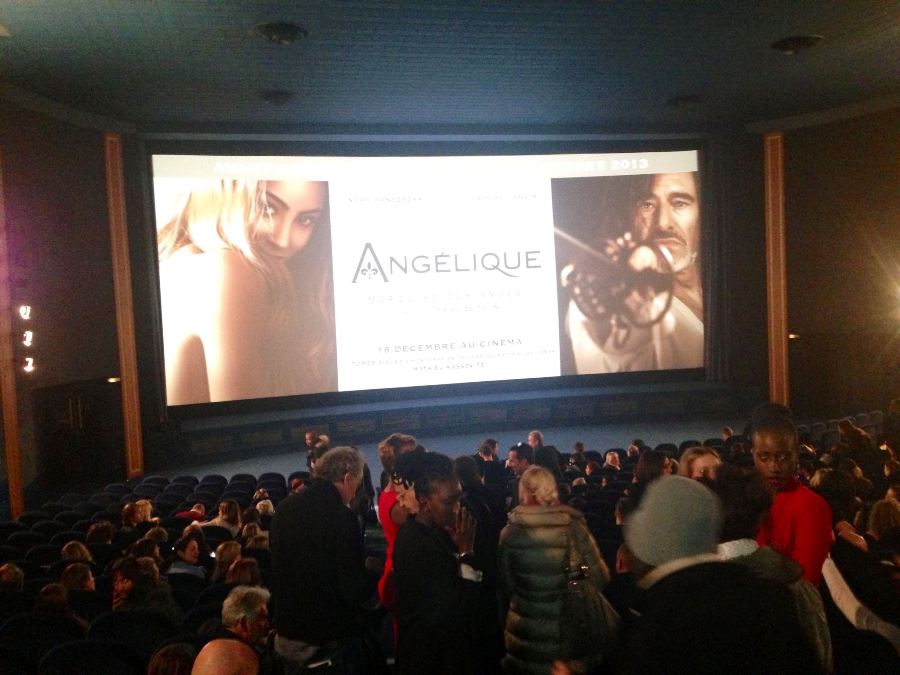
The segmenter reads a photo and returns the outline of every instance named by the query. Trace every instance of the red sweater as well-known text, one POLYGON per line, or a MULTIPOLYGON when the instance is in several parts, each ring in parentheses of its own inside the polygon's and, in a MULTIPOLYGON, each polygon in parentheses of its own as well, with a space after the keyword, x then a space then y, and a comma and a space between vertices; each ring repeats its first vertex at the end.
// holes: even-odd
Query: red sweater
POLYGON ((824 499, 798 482, 793 476, 776 495, 773 506, 757 533, 758 545, 768 545, 803 566, 803 577, 814 585, 818 585, 822 579, 821 568, 833 542, 830 508, 824 499))

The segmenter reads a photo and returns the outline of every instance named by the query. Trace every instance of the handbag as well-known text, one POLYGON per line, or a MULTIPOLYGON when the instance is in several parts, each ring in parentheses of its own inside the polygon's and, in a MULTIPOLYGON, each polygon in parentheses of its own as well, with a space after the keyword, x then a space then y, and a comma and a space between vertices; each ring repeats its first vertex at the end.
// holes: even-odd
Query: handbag
POLYGON ((571 529, 567 538, 567 583, 563 599, 563 612, 561 630, 566 654, 569 659, 584 660, 589 665, 597 665, 612 652, 617 636, 620 620, 617 612, 601 592, 598 584, 599 580, 595 579, 590 567, 580 553, 577 545, 573 540, 573 533, 571 529))

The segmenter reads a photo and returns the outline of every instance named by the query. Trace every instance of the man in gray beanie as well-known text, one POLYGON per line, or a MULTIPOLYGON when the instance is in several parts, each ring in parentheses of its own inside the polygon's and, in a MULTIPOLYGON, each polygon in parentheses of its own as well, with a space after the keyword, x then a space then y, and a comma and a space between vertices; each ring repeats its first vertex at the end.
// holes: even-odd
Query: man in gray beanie
POLYGON ((637 559, 634 574, 643 592, 633 622, 627 623, 615 661, 617 673, 671 672, 712 673, 733 672, 778 673, 822 673, 814 654, 799 623, 789 590, 778 582, 755 578, 746 568, 721 560, 715 552, 724 514, 717 496, 699 482, 677 476, 663 476, 650 484, 638 508, 624 523, 625 541, 637 559))

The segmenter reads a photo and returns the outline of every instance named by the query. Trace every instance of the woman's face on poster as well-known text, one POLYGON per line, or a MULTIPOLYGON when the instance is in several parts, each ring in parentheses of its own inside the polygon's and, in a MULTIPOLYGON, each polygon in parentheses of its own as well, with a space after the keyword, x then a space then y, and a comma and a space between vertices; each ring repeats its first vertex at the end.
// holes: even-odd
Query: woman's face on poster
POLYGON ((327 193, 327 182, 293 181, 267 181, 265 185, 265 200, 263 206, 263 222, 270 226, 270 235, 261 243, 268 253, 281 257, 290 257, 304 248, 312 235, 324 212, 327 193))

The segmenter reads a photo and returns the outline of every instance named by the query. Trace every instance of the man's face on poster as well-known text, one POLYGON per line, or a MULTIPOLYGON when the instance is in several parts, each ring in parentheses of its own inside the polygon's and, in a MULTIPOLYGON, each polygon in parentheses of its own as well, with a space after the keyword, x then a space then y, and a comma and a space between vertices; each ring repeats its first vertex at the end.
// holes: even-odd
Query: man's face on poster
POLYGON ((670 253, 673 271, 682 271, 691 265, 699 252, 699 196, 694 172, 659 174, 655 176, 648 194, 638 203, 635 215, 635 237, 638 243, 653 243, 670 253))

